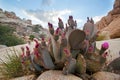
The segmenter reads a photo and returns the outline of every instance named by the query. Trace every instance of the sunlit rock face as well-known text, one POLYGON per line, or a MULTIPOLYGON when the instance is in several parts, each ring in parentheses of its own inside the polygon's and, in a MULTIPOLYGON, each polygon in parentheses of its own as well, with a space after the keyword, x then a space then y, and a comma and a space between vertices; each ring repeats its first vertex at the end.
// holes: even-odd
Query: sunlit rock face
POLYGON ((110 35, 111 38, 119 38, 120 36, 120 32, 119 34, 120 30, 120 24, 119 26, 120 20, 120 0, 115 0, 113 8, 107 15, 108 16, 104 16, 100 21, 96 23, 96 25, 100 31, 100 32, 104 31, 108 31, 110 35))

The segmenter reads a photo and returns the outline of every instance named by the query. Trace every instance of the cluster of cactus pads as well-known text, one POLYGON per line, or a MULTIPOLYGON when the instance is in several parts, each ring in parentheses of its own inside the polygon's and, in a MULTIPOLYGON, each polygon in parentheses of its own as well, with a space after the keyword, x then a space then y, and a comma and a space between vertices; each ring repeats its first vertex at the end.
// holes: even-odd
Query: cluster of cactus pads
POLYGON ((49 39, 50 40, 46 41, 47 39, 44 37, 39 41, 35 39, 34 40, 35 44, 33 53, 32 51, 31 53, 30 50, 28 46, 26 46, 26 52, 25 52, 23 47, 22 49, 23 55, 22 53, 21 60, 24 67, 26 59, 29 62, 30 68, 33 71, 41 72, 45 70, 49 70, 53 69, 58 70, 62 70, 65 75, 69 74, 70 73, 78 75, 84 78, 83 74, 84 75, 86 75, 87 72, 94 73, 100 71, 103 67, 103 66, 106 61, 106 56, 108 55, 106 51, 109 47, 109 43, 105 42, 101 45, 101 49, 99 50, 97 49, 96 51, 96 41, 97 32, 92 19, 90 21, 88 17, 88 20, 86 24, 85 22, 84 28, 83 30, 77 29, 76 26, 76 21, 74 21, 72 16, 69 16, 68 25, 68 27, 66 24, 66 28, 64 28, 62 20, 59 18, 58 28, 55 31, 53 25, 50 23, 48 23, 49 30, 48 31, 49 39))

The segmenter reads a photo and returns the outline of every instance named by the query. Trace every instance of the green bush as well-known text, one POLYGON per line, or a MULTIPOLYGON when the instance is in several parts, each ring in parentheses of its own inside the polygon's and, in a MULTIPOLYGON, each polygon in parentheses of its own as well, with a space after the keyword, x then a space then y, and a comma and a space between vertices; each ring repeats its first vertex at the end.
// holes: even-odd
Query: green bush
POLYGON ((14 33, 12 32, 16 31, 12 28, 8 26, 4 26, 0 25, 0 44, 8 46, 13 46, 21 44, 25 43, 24 42, 21 38, 19 38, 12 34, 14 33))
POLYGON ((17 37, 13 35, 8 35, 0 37, 0 44, 2 44, 8 46, 15 46, 21 44, 25 43, 24 42, 22 39, 17 37))
MULTIPOLYGON (((2 72, 2 75, 6 78, 4 79, 8 79, 22 76, 26 75, 28 75, 26 74, 30 72, 26 69, 23 69, 22 62, 21 64, 21 59, 19 55, 18 56, 15 50, 14 51, 12 55, 9 55, 8 52, 6 57, 5 55, 6 61, 1 60, 3 59, 0 60, 2 64, 2 67, 0 67, 0 72, 2 72)), ((27 64, 26 68, 28 66, 27 64)))

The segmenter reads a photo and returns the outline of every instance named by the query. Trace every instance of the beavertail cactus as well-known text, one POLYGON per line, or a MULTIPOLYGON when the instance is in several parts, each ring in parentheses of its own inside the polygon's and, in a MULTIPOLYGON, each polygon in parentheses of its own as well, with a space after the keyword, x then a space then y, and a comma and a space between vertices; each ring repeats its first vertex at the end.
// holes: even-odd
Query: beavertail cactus
MULTIPOLYGON (((41 71, 47 69, 63 69, 63 74, 73 73, 81 77, 85 80, 87 80, 86 77, 86 72, 90 71, 90 73, 94 73, 95 72, 100 71, 106 61, 106 57, 108 54, 109 53, 105 52, 109 47, 109 43, 105 42, 101 45, 101 49, 99 52, 95 52, 96 46, 95 39, 96 31, 93 20, 91 19, 90 21, 88 18, 88 22, 84 25, 84 29, 82 30, 78 29, 74 29, 75 25, 75 21, 73 20, 73 16, 69 16, 68 25, 70 26, 66 28, 68 29, 66 30, 64 30, 64 26, 61 19, 59 18, 58 17, 59 22, 58 25, 59 25, 57 29, 54 31, 53 25, 50 23, 48 23, 50 35, 49 34, 50 38, 49 40, 46 37, 46 39, 42 38, 40 43, 36 40, 34 40, 36 44, 32 55, 30 52, 29 47, 26 46, 26 55, 29 56, 30 54, 31 62, 31 63, 34 67, 36 71, 41 71), (46 43, 47 40, 50 41, 46 45, 47 41, 46 43)), ((24 56, 24 49, 22 49, 23 54, 21 55, 24 56)))

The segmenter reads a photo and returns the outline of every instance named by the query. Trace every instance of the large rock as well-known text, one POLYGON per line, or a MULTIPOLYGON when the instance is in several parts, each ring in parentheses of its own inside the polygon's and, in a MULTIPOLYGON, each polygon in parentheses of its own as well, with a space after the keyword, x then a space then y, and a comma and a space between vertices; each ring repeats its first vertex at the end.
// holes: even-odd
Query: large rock
POLYGON ((49 70, 51 71, 47 71, 43 73, 39 76, 37 80, 82 80, 82 79, 76 76, 71 74, 65 75, 62 74, 62 71, 49 70))
POLYGON ((119 26, 120 20, 120 0, 115 0, 114 7, 113 5, 113 10, 110 11, 107 16, 104 16, 100 21, 96 23, 96 25, 100 31, 100 32, 104 31, 108 31, 110 33, 110 37, 113 38, 119 38, 120 36, 120 32, 119 34, 120 30, 120 24, 119 26))
POLYGON ((105 72, 98 72, 92 75, 92 77, 96 80, 120 80, 120 75, 114 74, 115 73, 105 72))

